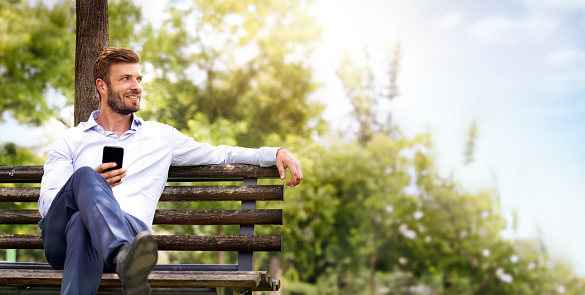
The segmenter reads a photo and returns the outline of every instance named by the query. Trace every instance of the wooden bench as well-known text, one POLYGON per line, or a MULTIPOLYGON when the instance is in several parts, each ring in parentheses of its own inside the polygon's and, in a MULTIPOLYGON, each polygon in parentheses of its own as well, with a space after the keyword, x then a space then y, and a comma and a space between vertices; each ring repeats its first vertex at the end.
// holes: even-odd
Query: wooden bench
MULTIPOLYGON (((283 200, 284 192, 284 185, 258 185, 258 179, 279 178, 277 167, 262 168, 250 165, 218 165, 187 167, 171 167, 169 171, 168 183, 160 200, 162 202, 197 201, 241 201, 241 209, 236 210, 218 209, 206 209, 156 210, 153 229, 160 251, 170 250, 179 251, 238 251, 238 264, 158 264, 148 278, 155 294, 173 293, 236 294, 249 294, 253 291, 277 291, 280 286, 280 280, 273 280, 267 271, 253 270, 253 254, 257 251, 281 251, 282 241, 281 236, 255 236, 254 231, 255 224, 282 224, 283 216, 283 209, 256 209, 256 201, 274 201, 283 200), (239 235, 188 235, 158 234, 157 225, 239 225, 239 235), (198 182, 200 181, 241 181, 243 185, 185 185, 184 182, 198 182), (183 183, 183 185, 171 186, 171 183, 183 183)), ((46 263, 2 262, 0 266, 0 294, 25 294, 25 291, 36 294, 58 293, 62 271, 54 270, 46 263)), ((41 190, 38 186, 43 174, 43 166, 0 166, 0 183, 37 183, 36 187, 0 187, 0 202, 37 202, 41 190)), ((17 234, 4 232, 0 234, 0 249, 44 249, 40 235, 17 234)), ((34 227, 41 218, 37 210, 31 209, 8 210, 4 205, 0 210, 0 224, 30 224, 34 227)), ((117 273, 105 273, 102 277, 100 293, 107 294, 121 290, 117 273)))

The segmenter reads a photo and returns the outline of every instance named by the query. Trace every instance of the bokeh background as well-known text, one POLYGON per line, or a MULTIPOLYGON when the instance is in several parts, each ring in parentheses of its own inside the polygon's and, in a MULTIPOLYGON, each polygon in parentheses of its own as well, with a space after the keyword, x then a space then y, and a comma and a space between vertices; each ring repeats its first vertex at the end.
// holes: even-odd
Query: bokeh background
MULTIPOLYGON (((283 294, 583 294, 585 269, 584 196, 585 137, 582 130, 585 118, 585 0, 502 0, 488 1, 428 0, 210 1, 141 1, 109 0, 110 46, 132 47, 142 55, 145 78, 141 117, 170 124, 199 141, 240 146, 286 146, 302 161, 306 178, 302 186, 287 191, 285 229, 264 229, 284 235, 285 251, 277 256, 260 256, 255 265, 279 265, 271 271, 283 279, 283 294)), ((75 33, 75 2, 52 0, 34 1, 0 0, 0 165, 41 165, 53 137, 72 125, 75 33)), ((205 253, 190 257, 171 252, 168 261, 215 260, 205 253)), ((23 252, 18 259, 43 259, 35 253, 23 252)), ((195 228, 196 233, 214 233, 214 228, 195 228)))

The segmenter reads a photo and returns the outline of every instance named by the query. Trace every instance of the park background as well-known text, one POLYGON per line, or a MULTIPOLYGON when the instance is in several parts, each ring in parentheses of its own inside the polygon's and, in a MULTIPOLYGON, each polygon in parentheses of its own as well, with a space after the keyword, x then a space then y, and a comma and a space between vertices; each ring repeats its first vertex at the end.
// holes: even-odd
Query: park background
MULTIPOLYGON (((277 257, 261 256, 256 265, 278 261, 285 294, 584 294, 585 238, 580 230, 585 221, 583 191, 584 137, 581 130, 585 108, 585 3, 577 0, 528 0, 476 2, 448 0, 440 1, 122 1, 110 1, 110 46, 134 47, 142 56, 145 76, 142 117, 171 124, 199 141, 240 146, 286 146, 300 159, 306 175, 302 186, 286 191, 284 229, 277 229, 284 237, 284 252, 277 257)), ((72 123, 75 11, 73 1, 0 1, 0 165, 40 165, 52 138, 72 123)), ((177 261, 217 259, 203 254, 188 258, 172 252, 166 259, 177 261)), ((35 253, 19 253, 19 259, 35 259, 35 253)), ((214 228, 195 228, 196 233, 214 232, 214 228)))

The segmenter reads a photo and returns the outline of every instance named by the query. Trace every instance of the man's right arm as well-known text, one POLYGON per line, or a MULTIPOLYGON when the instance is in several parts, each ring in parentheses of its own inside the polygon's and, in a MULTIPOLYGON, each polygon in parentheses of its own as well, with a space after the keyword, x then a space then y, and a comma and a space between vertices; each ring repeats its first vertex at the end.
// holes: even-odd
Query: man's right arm
POLYGON ((41 183, 41 191, 38 203, 38 208, 41 216, 45 216, 52 202, 56 195, 69 178, 74 173, 73 160, 73 155, 67 143, 63 137, 58 137, 52 145, 44 165, 44 172, 41 183))

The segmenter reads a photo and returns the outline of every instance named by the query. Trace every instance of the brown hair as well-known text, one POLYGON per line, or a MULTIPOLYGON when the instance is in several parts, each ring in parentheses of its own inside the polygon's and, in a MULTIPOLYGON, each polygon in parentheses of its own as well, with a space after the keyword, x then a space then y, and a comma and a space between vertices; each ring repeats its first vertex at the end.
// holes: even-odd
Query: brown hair
POLYGON ((137 52, 131 49, 119 48, 112 47, 105 50, 100 53, 94 64, 93 73, 94 83, 97 79, 101 79, 109 85, 109 73, 111 65, 119 63, 140 63, 140 57, 137 52))

